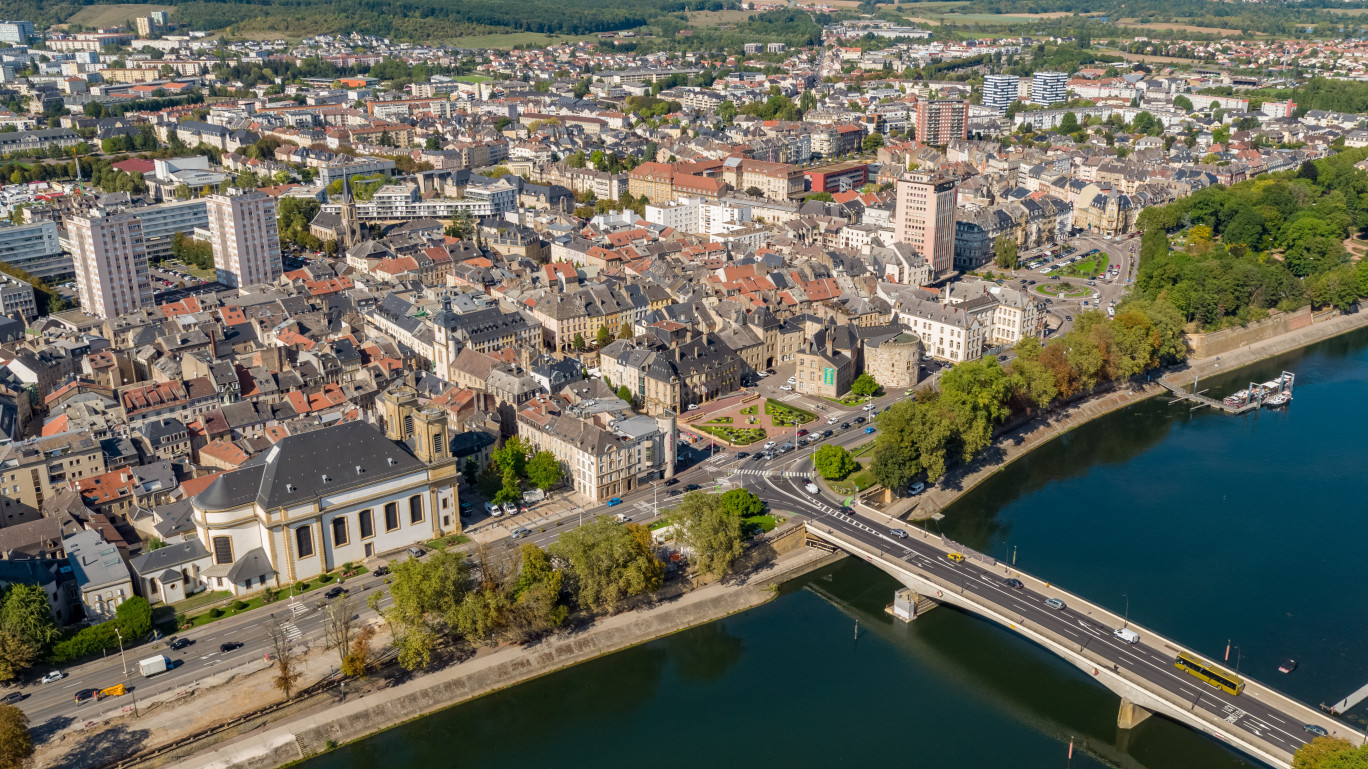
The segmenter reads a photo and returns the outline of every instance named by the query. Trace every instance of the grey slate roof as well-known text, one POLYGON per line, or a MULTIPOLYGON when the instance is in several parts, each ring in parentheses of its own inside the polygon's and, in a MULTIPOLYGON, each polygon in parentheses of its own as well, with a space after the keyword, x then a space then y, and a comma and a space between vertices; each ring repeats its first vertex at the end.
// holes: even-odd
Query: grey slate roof
POLYGON ((130 560, 130 564, 136 573, 143 576, 164 571, 173 567, 207 557, 209 553, 199 538, 192 538, 181 543, 173 544, 147 552, 130 560))

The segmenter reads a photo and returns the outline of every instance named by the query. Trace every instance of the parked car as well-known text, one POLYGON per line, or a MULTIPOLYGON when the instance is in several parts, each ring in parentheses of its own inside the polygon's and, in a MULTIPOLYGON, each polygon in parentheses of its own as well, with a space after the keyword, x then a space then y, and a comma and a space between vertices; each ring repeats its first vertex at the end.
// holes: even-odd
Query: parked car
POLYGON ((912 483, 908 489, 907 496, 913 496, 919 494, 925 490, 926 486, 924 482, 918 481, 913 483, 912 483))
POLYGON ((698 404, 689 404, 686 410, 691 411, 698 410, 699 408, 698 404))
POLYGON ((242 647, 244 645, 239 642, 233 642, 231 641, 220 644, 220 653, 227 653, 242 647))
POLYGON ((413 558, 419 558, 425 555, 425 550, 417 546, 412 546, 407 549, 407 553, 413 558))
POLYGON ((622 504, 622 499, 614 497, 607 502, 607 506, 610 507, 616 506, 622 504))
POLYGON ((779 389, 783 391, 792 391, 793 387, 788 384, 784 384, 786 385, 781 385, 779 389))

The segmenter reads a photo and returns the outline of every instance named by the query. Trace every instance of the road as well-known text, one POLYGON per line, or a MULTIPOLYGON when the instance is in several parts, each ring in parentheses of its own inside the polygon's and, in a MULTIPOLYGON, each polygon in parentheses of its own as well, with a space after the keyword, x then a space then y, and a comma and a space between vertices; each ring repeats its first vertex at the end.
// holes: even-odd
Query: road
MULTIPOLYGON (((1118 277, 1114 279, 1106 278, 1092 281, 1096 285, 1088 286, 1089 278, 1060 277, 1056 280, 1038 270, 1019 269, 1011 273, 1013 280, 1008 284, 1031 289, 1033 294, 1047 303, 1053 322, 1051 326, 1054 336, 1066 332, 1073 326, 1072 316, 1086 309, 1104 309, 1113 301, 1119 303, 1128 291, 1133 280, 1139 260, 1131 249, 1139 250, 1139 238, 1105 238, 1099 235, 1082 234, 1067 241, 1080 254, 1096 248, 1107 255, 1110 263, 1119 267, 1118 277), (1090 294, 1070 299, 1045 296, 1034 290, 1041 285, 1066 283, 1093 289, 1090 294), (1036 285, 1029 285, 1029 281, 1036 281, 1036 285), (1085 308, 1083 301, 1089 302, 1085 308)), ((1045 248, 1022 253, 1021 261, 1028 261, 1045 248)))
MULTIPOLYGON (((787 511, 909 564, 912 568, 952 585, 957 584, 977 601, 994 605, 1003 615, 1017 617, 1082 647, 1177 699, 1209 713, 1218 719, 1291 753, 1316 736, 1305 729, 1303 718, 1249 695, 1230 695, 1175 668, 1173 653, 1149 644, 1143 636, 1138 643, 1128 644, 1112 635, 1115 628, 1069 607, 1057 611, 1043 604, 1051 596, 1028 587, 1013 589, 1001 574, 968 558, 956 564, 945 557, 958 547, 937 537, 922 538, 917 531, 907 538, 894 537, 889 526, 855 513, 843 512, 838 503, 806 492, 798 480, 768 477, 746 485, 775 509, 787 511)), ((1333 734, 1348 732, 1336 720, 1317 714, 1313 722, 1333 734)))

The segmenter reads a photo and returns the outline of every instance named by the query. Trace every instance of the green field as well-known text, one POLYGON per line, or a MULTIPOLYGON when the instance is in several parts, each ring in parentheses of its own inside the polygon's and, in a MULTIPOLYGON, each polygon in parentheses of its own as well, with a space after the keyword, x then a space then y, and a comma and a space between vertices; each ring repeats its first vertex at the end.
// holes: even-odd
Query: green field
POLYGON ((1100 253, 1088 258, 1062 268, 1053 273, 1066 277, 1095 278, 1108 267, 1109 261, 1105 254, 1100 253))
POLYGON ((504 34, 495 34, 461 37, 451 40, 449 44, 462 48, 489 49, 510 49, 520 45, 539 47, 568 42, 576 42, 590 38, 588 36, 566 35, 552 35, 534 32, 513 32, 504 34))

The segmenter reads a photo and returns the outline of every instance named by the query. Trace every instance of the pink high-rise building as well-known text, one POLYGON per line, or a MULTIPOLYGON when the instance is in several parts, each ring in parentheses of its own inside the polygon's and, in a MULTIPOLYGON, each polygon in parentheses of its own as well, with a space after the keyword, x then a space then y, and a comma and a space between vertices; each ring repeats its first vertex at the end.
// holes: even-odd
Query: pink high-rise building
POLYGON ((925 172, 910 172, 896 182, 895 241, 911 244, 927 261, 936 277, 944 275, 953 268, 956 201, 956 185, 953 180, 925 172))

